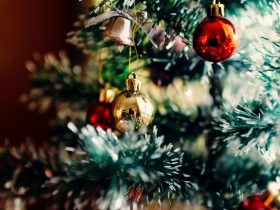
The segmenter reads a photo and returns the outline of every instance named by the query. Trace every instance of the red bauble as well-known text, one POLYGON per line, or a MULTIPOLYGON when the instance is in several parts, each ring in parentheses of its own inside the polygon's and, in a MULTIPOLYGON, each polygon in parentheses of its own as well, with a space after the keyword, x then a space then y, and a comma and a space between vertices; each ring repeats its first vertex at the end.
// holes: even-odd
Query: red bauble
POLYGON ((239 206, 238 210, 271 210, 271 208, 265 206, 264 202, 262 201, 262 197, 259 195, 253 195, 249 197, 248 196, 247 200, 243 201, 239 206))
POLYGON ((218 62, 223 61, 230 57, 234 52, 237 47, 238 43, 238 38, 236 30, 233 24, 228 20, 224 18, 220 17, 210 17, 212 18, 207 18, 200 23, 196 29, 194 33, 193 40, 193 46, 197 53, 204 59, 208 61, 214 62, 218 62))
POLYGON ((110 104, 108 103, 101 103, 99 102, 90 108, 87 115, 87 123, 91 125, 96 128, 99 127, 100 127, 105 130, 112 129, 112 126, 110 118, 110 104))

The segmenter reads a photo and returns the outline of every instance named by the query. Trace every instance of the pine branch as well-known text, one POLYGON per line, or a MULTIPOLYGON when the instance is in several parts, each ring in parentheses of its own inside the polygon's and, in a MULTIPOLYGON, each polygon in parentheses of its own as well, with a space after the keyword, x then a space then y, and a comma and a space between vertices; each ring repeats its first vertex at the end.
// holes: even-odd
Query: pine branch
POLYGON ((236 140, 240 140, 239 150, 246 152, 255 147, 261 151, 265 151, 269 149, 272 145, 279 145, 277 138, 279 134, 278 130, 278 126, 280 118, 279 105, 278 103, 265 104, 258 102, 254 103, 251 105, 245 102, 243 105, 239 105, 232 110, 232 108, 226 108, 224 114, 218 122, 221 130, 224 134, 224 140, 227 141, 236 140))
POLYGON ((96 76, 94 77, 88 72, 83 71, 80 67, 77 66, 72 68, 70 62, 64 53, 60 53, 59 60, 51 54, 46 54, 43 58, 37 54, 35 56, 35 62, 31 61, 27 62, 26 66, 31 73, 31 78, 32 88, 29 93, 26 94, 21 97, 21 101, 29 104, 29 108, 32 109, 38 108, 42 111, 44 111, 55 105, 62 103, 67 103, 73 107, 79 106, 82 109, 92 103, 98 97, 98 90, 95 84, 97 83, 96 76))
POLYGON ((212 111, 210 108, 205 106, 197 108, 197 114, 188 114, 181 111, 180 108, 173 104, 169 101, 164 101, 164 107, 167 113, 166 114, 156 113, 154 123, 152 123, 158 127, 160 133, 165 136, 165 143, 173 143, 175 144, 182 140, 187 138, 192 139, 196 139, 199 134, 203 133, 218 133, 213 129, 212 122, 213 120, 212 111))
MULTIPOLYGON (((39 154, 30 143, 20 150, 13 150, 13 155, 18 161, 22 161, 19 170, 12 171, 14 167, 10 167, 11 173, 8 173, 9 177, 2 181, 2 191, 15 192, 15 196, 34 197, 39 198, 43 195, 55 202, 65 202, 69 210, 80 205, 82 206, 91 205, 94 200, 102 210, 109 207, 116 210, 119 204, 124 208, 134 200, 129 201, 128 196, 129 189, 140 189, 144 196, 150 199, 172 199, 174 194, 185 196, 192 185, 188 180, 188 175, 181 173, 182 161, 182 155, 178 149, 174 149, 172 145, 163 146, 163 137, 157 137, 157 132, 155 129, 152 135, 135 134, 131 133, 119 138, 112 133, 97 129, 88 126, 79 131, 72 123, 68 126, 76 132, 81 140, 81 148, 67 147, 66 150, 74 154, 67 157, 63 160, 56 155, 64 153, 60 150, 52 153, 42 152, 45 150, 40 150, 39 154), (102 188, 104 191, 104 197, 97 202, 102 188), (71 192, 66 202, 63 198, 65 194, 71 192), (115 196, 119 197, 117 200, 111 199, 115 196)), ((5 152, 2 157, 9 158, 5 152)), ((7 165, 4 170, 7 174, 7 165)))
POLYGON ((125 186, 139 187, 149 197, 155 199, 159 199, 166 196, 170 199, 172 194, 186 194, 191 185, 191 184, 187 179, 187 174, 181 174, 180 170, 182 161, 182 154, 179 153, 178 149, 174 149, 171 144, 163 146, 163 137, 157 137, 157 131, 155 128, 152 135, 136 135, 132 133, 125 135, 120 139, 114 134, 109 132, 107 133, 98 129, 96 130, 88 126, 79 131, 70 123, 70 128, 76 133, 77 133, 82 142, 83 148, 87 153, 89 157, 88 163, 86 163, 85 172, 81 172, 86 176, 93 177, 91 172, 99 171, 98 175, 103 178, 110 177, 117 180, 116 183, 122 183, 123 181, 125 186))
MULTIPOLYGON (((65 149, 73 154, 69 156, 61 150, 49 150, 45 149, 36 150, 29 142, 26 148, 8 150, 20 164, 13 173, 14 165, 10 167, 1 167, 5 173, 12 171, 3 183, 1 191, 9 194, 13 192, 15 196, 21 196, 27 199, 31 197, 38 199, 42 198, 55 209, 64 208, 68 209, 79 208, 90 208, 111 209, 129 209, 137 198, 129 197, 134 190, 140 190, 143 198, 159 200, 160 199, 172 199, 181 194, 185 200, 194 200, 198 196, 202 196, 205 206, 209 207, 233 209, 239 203, 240 195, 255 192, 265 187, 269 181, 280 175, 279 170, 247 157, 240 157, 234 156, 229 153, 222 157, 217 159, 214 165, 208 165, 207 161, 191 154, 185 154, 184 161, 180 152, 170 146, 163 146, 162 138, 157 136, 156 129, 151 136, 131 133, 119 138, 112 133, 107 133, 99 129, 95 130, 91 127, 85 127, 80 131, 70 123, 70 128, 78 134, 81 142, 81 148, 68 147, 65 149)), ((9 153, 2 153, 6 160, 1 163, 9 163, 11 159, 9 153)))
POLYGON ((34 196, 37 196, 43 192, 41 185, 54 176, 64 176, 65 172, 62 167, 63 163, 62 158, 66 158, 62 155, 68 156, 63 152, 62 146, 56 149, 51 146, 42 146, 39 148, 30 141, 28 141, 19 147, 12 147, 6 143, 5 147, 1 147, 0 153, 1 163, 1 176, 0 185, 1 197, 6 195, 13 196, 21 196, 27 199, 34 196))
POLYGON ((214 164, 210 164, 202 157, 198 157, 195 155, 187 154, 185 155, 183 171, 189 171, 192 182, 197 183, 195 191, 192 191, 190 200, 194 199, 195 201, 201 195, 200 200, 206 208, 214 208, 220 210, 224 209, 235 210, 240 202, 247 195, 255 194, 264 190, 269 182, 274 180, 280 175, 280 171, 277 166, 273 166, 257 160, 255 155, 247 156, 236 156, 233 151, 229 150, 220 157, 215 159, 214 164))
MULTIPOLYGON (((258 66, 257 65, 256 70, 258 74, 257 76, 265 85, 265 90, 264 94, 266 94, 272 98, 276 99, 277 100, 279 93, 280 95, 279 85, 280 65, 279 56, 280 58, 280 40, 275 41, 264 37, 263 36, 260 40, 261 44, 262 44, 262 48, 258 50, 261 55, 263 59, 263 64, 262 66, 258 66)), ((280 36, 280 29, 278 35, 280 36)), ((279 21, 279 26, 280 24, 280 19, 279 21)), ((279 6, 280 8, 280 3, 279 6)))
MULTIPOLYGON (((278 126, 280 118, 279 95, 279 76, 280 62, 279 64, 280 46, 279 41, 262 37, 260 40, 262 47, 257 49, 263 59, 263 65, 252 65, 258 78, 263 82, 264 86, 263 91, 256 97, 256 101, 242 103, 233 108, 233 107, 227 105, 224 110, 224 114, 218 123, 221 129, 224 134, 224 138, 226 141, 239 139, 241 144, 239 148, 242 151, 247 151, 256 146, 265 156, 267 155, 266 151, 270 151, 273 160, 274 158, 279 155, 275 150, 279 147, 278 136, 279 138, 278 126), (271 152, 272 145, 276 148, 271 152)), ((272 8, 280 8, 280 4, 279 2, 272 8)), ((280 20, 276 19, 277 24, 279 27, 280 20)))

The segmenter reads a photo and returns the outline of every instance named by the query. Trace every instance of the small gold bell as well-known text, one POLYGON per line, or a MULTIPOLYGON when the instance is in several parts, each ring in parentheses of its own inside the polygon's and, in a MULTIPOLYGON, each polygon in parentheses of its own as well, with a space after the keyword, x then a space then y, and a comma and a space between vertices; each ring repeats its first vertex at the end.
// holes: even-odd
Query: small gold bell
POLYGON ((134 42, 132 36, 132 23, 130 20, 123 17, 115 17, 111 19, 110 20, 108 24, 107 23, 106 29, 102 34, 103 38, 111 40, 119 44, 124 45, 134 46, 134 42))
POLYGON ((126 80, 126 90, 123 91, 113 100, 111 110, 111 120, 113 125, 116 129, 122 133, 124 133, 130 130, 133 125, 135 130, 147 127, 152 121, 154 114, 154 108, 150 100, 146 95, 141 92, 141 81, 137 77, 135 73, 131 73, 126 80))

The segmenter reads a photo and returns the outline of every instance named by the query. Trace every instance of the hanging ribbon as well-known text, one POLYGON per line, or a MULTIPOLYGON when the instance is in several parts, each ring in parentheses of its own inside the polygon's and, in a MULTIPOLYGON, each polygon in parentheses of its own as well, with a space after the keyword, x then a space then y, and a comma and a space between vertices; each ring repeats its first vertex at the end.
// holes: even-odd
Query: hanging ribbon
POLYGON ((101 14, 96 17, 93 17, 84 23, 84 25, 86 28, 97 25, 98 24, 106 20, 110 19, 114 17, 120 16, 120 14, 118 12, 114 11, 108 11, 108 12, 101 14))
MULTIPOLYGON (((130 20, 140 28, 142 29, 156 49, 158 46, 151 36, 150 36, 149 32, 146 31, 143 25, 136 20, 133 16, 115 7, 109 7, 113 10, 99 15, 95 17, 90 18, 89 20, 84 23, 85 28, 86 28, 97 25, 98 24, 106 20, 110 19, 114 17, 123 17, 130 20)), ((139 13, 136 14, 144 17, 145 15, 144 11, 139 13)))

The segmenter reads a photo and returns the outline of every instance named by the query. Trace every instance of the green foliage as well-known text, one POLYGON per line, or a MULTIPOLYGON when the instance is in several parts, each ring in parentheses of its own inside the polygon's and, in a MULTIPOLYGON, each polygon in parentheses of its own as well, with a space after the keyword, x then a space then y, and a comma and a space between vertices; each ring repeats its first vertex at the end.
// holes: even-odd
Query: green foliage
MULTIPOLYGON (((218 120, 220 124, 219 128, 225 135, 225 140, 240 140, 239 150, 247 151, 254 147, 258 148, 262 153, 268 150, 272 147, 278 148, 279 144, 278 140, 279 136, 278 125, 280 118, 279 93, 279 75, 280 65, 279 58, 280 48, 279 39, 277 42, 271 38, 260 37, 259 41, 262 47, 257 50, 263 61, 263 65, 257 65, 253 67, 258 79, 260 79, 263 83, 263 92, 256 96, 255 101, 249 102, 245 102, 234 107, 226 105, 224 111, 224 115, 218 120)), ((279 26, 279 17, 274 24, 279 26)), ((280 4, 275 4, 275 8, 279 8, 280 4)))
POLYGON ((280 118, 279 108, 279 104, 271 104, 270 109, 264 109, 260 108, 265 104, 259 104, 257 101, 257 104, 252 104, 251 107, 246 103, 243 105, 239 105, 231 112, 232 108, 228 108, 229 111, 225 111, 225 115, 221 117, 220 123, 222 130, 226 137, 224 139, 227 141, 240 139, 240 145, 239 149, 243 149, 247 150, 255 146, 261 149, 268 149, 273 142, 276 141, 278 134, 278 128, 277 123, 280 118))
MULTIPOLYGON (((28 62, 27 67, 31 72, 32 90, 21 98, 25 102, 29 102, 29 107, 38 107, 42 110, 46 110, 54 106, 59 110, 57 123, 54 131, 56 142, 67 139, 72 142, 65 142, 67 153, 59 147, 49 153, 46 149, 37 151, 29 144, 23 149, 3 149, 1 156, 4 161, 1 179, 1 192, 18 196, 38 198, 42 194, 54 203, 63 203, 62 208, 70 209, 81 208, 87 209, 96 208, 115 210, 136 208, 135 198, 131 199, 130 194, 140 189, 143 194, 141 204, 153 199, 160 201, 166 199, 171 201, 180 199, 201 204, 206 208, 223 209, 236 209, 243 195, 261 192, 271 180, 280 175, 278 164, 268 165, 254 151, 254 146, 260 151, 263 157, 272 156, 273 161, 279 154, 279 143, 280 99, 279 95, 280 45, 279 40, 280 28, 279 13, 280 3, 276 0, 264 0, 258 1, 248 0, 220 1, 226 5, 226 13, 236 24, 240 34, 240 48, 234 57, 220 64, 214 64, 201 60, 191 48, 192 34, 200 19, 206 15, 205 10, 211 1, 171 0, 159 0, 133 1, 112 0, 116 8, 148 12, 148 17, 142 23, 160 47, 156 50, 140 28, 135 34, 136 48, 125 47, 122 52, 116 48, 115 43, 103 40, 100 35, 106 23, 87 29, 83 28, 83 22, 96 14, 82 16, 76 24, 77 28, 68 34, 67 42, 79 47, 88 55, 92 56, 89 64, 82 67, 73 66, 63 53, 58 59, 51 55, 47 55, 43 58, 36 56, 34 62, 28 62), (158 137, 157 130, 153 128, 140 133, 130 132, 120 137, 111 131, 107 132, 87 126, 79 129, 72 124, 68 126, 76 134, 70 134, 65 122, 72 118, 80 128, 84 125, 83 117, 87 109, 97 100, 99 87, 97 73, 99 64, 103 65, 103 80, 122 90, 125 78, 129 71, 139 71, 145 68, 168 72, 174 76, 182 79, 185 84, 190 80, 199 80, 204 74, 213 102, 203 106, 199 104, 195 113, 187 113, 167 100, 163 101, 164 112, 157 110, 154 123, 165 137, 158 137), (230 71, 246 73, 259 79, 262 83, 262 92, 255 96, 253 101, 247 100, 231 106, 231 101, 224 101, 224 87, 232 85, 223 82, 230 71), (185 43, 184 49, 176 50, 176 41, 179 36, 185 43), (247 154, 250 149, 250 155, 236 156, 242 152, 247 154), (267 22, 258 24, 260 17, 267 22), (130 61, 131 69, 127 68, 130 61), (139 61, 136 66, 137 56, 139 61)), ((240 76, 240 87, 245 82, 240 76)), ((102 13, 107 8, 101 8, 102 13)))
POLYGON ((98 88, 96 76, 92 76, 89 71, 85 71, 79 66, 72 67, 69 60, 64 53, 60 53, 60 57, 58 60, 53 54, 46 54, 43 58, 37 54, 35 56, 35 62, 31 61, 27 62, 26 66, 31 73, 30 79, 32 87, 30 92, 22 97, 23 102, 31 102, 31 107, 35 106, 39 107, 43 111, 55 105, 62 103, 67 103, 73 107, 83 107, 89 104, 94 102, 98 97, 98 88))
POLYGON ((64 152, 64 147, 58 147, 43 145, 39 148, 40 147, 34 145, 30 140, 25 143, 18 147, 12 147, 11 145, 7 144, 3 147, 0 148, 0 153, 1 165, 0 169, 1 174, 0 185, 1 197, 6 196, 15 197, 19 196, 25 198, 36 197, 45 191, 40 187, 53 176, 63 176, 66 174, 63 168, 63 163, 62 159, 64 152))
MULTIPOLYGON (((2 154, 3 158, 10 158, 8 154, 12 155, 18 162, 16 166, 18 169, 13 172, 14 165, 7 164, 1 168, 6 175, 1 182, 1 192, 6 191, 13 190, 15 196, 23 196, 27 198, 30 196, 40 197, 42 195, 49 197, 55 192, 56 196, 59 197, 65 193, 71 191, 71 195, 66 202, 69 210, 73 208, 73 203, 75 199, 79 199, 79 202, 87 205, 93 198, 91 192, 97 185, 101 189, 107 189, 103 199, 100 198, 99 205, 101 209, 106 209, 110 206, 111 209, 117 209, 118 206, 123 209, 127 203, 128 195, 128 190, 140 188, 144 196, 150 199, 161 199, 166 198, 171 199, 176 195, 181 195, 185 197, 192 185, 187 175, 181 171, 182 165, 182 153, 171 145, 163 145, 163 137, 157 137, 157 131, 155 128, 153 134, 149 135, 131 133, 119 138, 112 132, 107 133, 100 129, 96 130, 89 126, 85 127, 80 131, 72 124, 68 125, 80 138, 81 147, 65 147, 69 154, 62 150, 50 150, 51 152, 40 150, 37 152, 30 142, 24 148, 7 151, 3 150, 2 154), (117 196, 116 201, 111 197, 117 196), (80 196, 81 191, 84 195, 80 196), (114 202, 118 202, 115 206, 114 202)), ((58 200, 52 202, 65 202, 64 200, 58 200)))
POLYGON ((167 196, 170 200, 173 194, 182 195, 186 196, 191 184, 188 180, 188 175, 181 172, 182 162, 182 154, 170 144, 168 145, 163 145, 163 137, 157 137, 157 131, 155 128, 152 135, 142 134, 136 135, 132 133, 125 135, 119 139, 113 132, 105 132, 99 129, 96 130, 90 126, 84 127, 80 132, 70 123, 71 130, 77 133, 82 142, 82 147, 89 157, 88 162, 72 164, 73 169, 77 168, 82 168, 85 170, 72 170, 79 174, 83 174, 91 179, 98 180, 97 175, 103 181, 110 178, 121 186, 116 187, 114 183, 109 191, 122 189, 122 184, 127 187, 139 188, 151 199, 161 199, 167 196), (94 173, 98 170, 98 174, 94 173))

